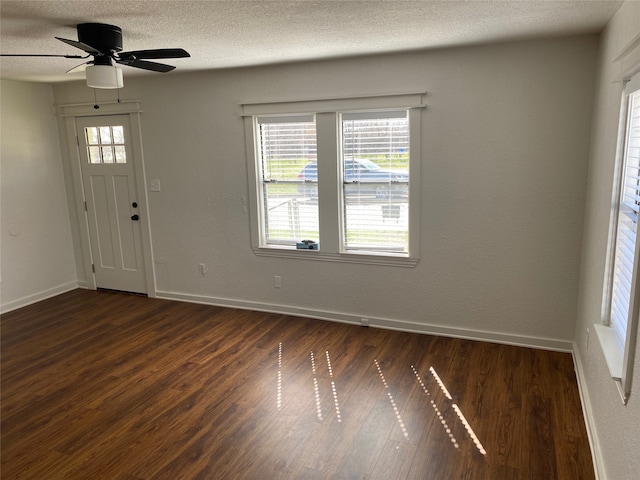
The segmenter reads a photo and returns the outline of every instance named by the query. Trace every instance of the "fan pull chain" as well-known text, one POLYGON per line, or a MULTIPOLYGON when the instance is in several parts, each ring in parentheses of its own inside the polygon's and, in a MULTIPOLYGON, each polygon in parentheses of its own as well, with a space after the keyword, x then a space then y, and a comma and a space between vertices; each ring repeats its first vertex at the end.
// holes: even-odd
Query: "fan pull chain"
POLYGON ((94 96, 94 106, 93 108, 97 110, 97 109, 101 108, 100 107, 97 102, 97 95, 96 90, 97 89, 93 88, 94 96))

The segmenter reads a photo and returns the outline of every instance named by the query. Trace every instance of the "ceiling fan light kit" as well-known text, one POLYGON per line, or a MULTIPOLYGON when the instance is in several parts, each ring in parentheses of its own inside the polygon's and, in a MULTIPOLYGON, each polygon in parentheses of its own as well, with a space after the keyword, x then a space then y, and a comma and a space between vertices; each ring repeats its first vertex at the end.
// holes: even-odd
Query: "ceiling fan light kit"
POLYGON ((90 65, 85 69, 87 86, 91 88, 108 89, 113 89, 122 88, 124 83, 123 80, 123 72, 121 68, 116 66, 100 65, 90 65))

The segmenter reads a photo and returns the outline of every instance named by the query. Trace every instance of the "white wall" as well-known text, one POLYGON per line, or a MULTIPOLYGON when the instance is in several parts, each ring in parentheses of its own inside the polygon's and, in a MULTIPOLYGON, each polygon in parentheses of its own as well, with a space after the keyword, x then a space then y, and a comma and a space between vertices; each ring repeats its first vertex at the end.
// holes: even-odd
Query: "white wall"
POLYGON ((77 287, 75 266, 57 126, 53 106, 53 91, 50 85, 1 80, 1 218, 0 309, 7 311, 59 293, 77 287))
POLYGON ((603 478, 621 480, 638 478, 640 465, 640 353, 636 353, 633 382, 633 391, 627 406, 623 406, 616 388, 609 374, 602 351, 593 330, 593 324, 601 322, 601 317, 609 223, 612 195, 614 168, 622 85, 619 81, 623 70, 634 63, 631 58, 640 59, 640 2, 626 2, 613 18, 602 36, 594 114, 589 171, 589 183, 586 206, 581 276, 576 337, 576 351, 588 418, 598 453, 598 465, 603 478), (588 328, 592 334, 587 335, 588 328))
MULTIPOLYGON (((570 349, 575 329, 582 222, 597 46, 597 37, 589 36, 381 56, 200 73, 134 77, 126 75, 122 98, 142 100, 142 129, 147 179, 161 179, 162 192, 148 192, 157 283, 160 295, 352 320, 365 316, 374 324, 551 346, 570 349), (249 218, 243 203, 248 191, 243 122, 239 115, 241 102, 421 91, 429 91, 423 117, 421 259, 417 268, 383 267, 255 257, 250 248, 249 218), (199 277, 197 263, 207 263, 209 275, 199 277), (273 288, 273 275, 282 276, 282 289, 273 288)), ((56 104, 93 102, 93 92, 81 83, 55 85, 56 104)), ((115 92, 98 91, 99 99, 115 100, 115 92)))

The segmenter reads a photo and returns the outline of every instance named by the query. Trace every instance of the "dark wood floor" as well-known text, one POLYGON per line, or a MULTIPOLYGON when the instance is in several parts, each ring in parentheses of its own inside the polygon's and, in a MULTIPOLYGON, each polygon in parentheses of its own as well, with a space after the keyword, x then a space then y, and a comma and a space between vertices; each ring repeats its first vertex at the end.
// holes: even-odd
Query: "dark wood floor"
POLYGON ((1 471, 3 480, 24 479, 343 479, 593 479, 594 473, 570 354, 360 327, 294 317, 158 300, 123 294, 77 290, 2 316, 1 471))

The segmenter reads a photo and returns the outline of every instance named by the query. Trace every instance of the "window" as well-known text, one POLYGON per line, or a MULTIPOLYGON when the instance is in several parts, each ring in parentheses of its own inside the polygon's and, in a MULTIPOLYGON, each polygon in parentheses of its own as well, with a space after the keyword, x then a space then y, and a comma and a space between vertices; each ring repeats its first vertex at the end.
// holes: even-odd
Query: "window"
POLYGON ((407 110, 392 112, 377 112, 349 114, 342 114, 342 137, 341 148, 343 223, 342 247, 346 251, 382 251, 402 253, 408 253, 408 240, 409 226, 408 222, 409 164, 409 126, 407 110))
POLYGON ((605 297, 604 325, 597 325, 596 330, 601 341, 612 377, 618 382, 620 392, 625 403, 629 395, 640 304, 638 273, 639 256, 638 251, 640 244, 637 240, 640 205, 640 74, 634 77, 627 85, 623 104, 619 153, 617 162, 618 166, 615 189, 614 207, 612 218, 609 265, 605 297))
POLYGON ((126 158, 124 134, 123 126, 100 126, 98 127, 86 127, 85 132, 87 148, 87 157, 90 164, 103 164, 126 163, 126 158))
POLYGON ((312 115, 292 117, 257 117, 256 135, 261 185, 261 204, 263 227, 263 240, 265 245, 293 245, 302 239, 314 239, 317 243, 319 236, 317 194, 317 153, 315 119, 312 115))
POLYGON ((420 140, 421 94, 243 105, 246 124, 252 219, 252 242, 255 254, 322 260, 414 266, 418 260, 420 140), (304 240, 313 241, 318 248, 299 248, 304 240))

